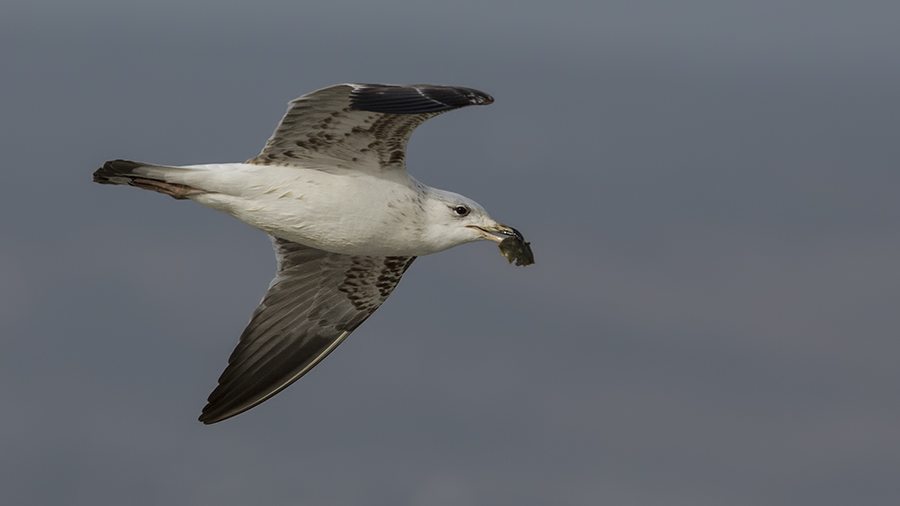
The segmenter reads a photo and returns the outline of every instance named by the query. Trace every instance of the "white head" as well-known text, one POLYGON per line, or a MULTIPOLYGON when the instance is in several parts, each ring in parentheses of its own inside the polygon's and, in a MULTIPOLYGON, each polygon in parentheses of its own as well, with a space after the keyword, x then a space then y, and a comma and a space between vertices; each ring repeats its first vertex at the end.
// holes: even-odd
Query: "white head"
POLYGON ((508 237, 522 237, 515 229, 499 223, 492 219, 481 205, 470 199, 458 194, 429 187, 425 193, 424 206, 428 220, 424 229, 424 233, 429 244, 434 245, 435 249, 432 253, 444 250, 462 244, 482 240, 489 240, 499 242, 508 237))

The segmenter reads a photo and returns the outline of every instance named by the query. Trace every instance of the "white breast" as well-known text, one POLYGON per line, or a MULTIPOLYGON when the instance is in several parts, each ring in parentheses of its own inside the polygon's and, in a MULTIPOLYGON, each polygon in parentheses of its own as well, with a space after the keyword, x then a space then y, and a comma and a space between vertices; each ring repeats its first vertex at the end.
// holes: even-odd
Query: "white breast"
POLYGON ((424 243, 422 228, 427 225, 422 204, 424 197, 416 182, 403 173, 404 178, 390 179, 355 171, 328 172, 314 169, 244 164, 197 165, 180 182, 209 192, 190 198, 206 206, 229 214, 272 235, 327 251, 344 254, 381 256, 400 255, 406 256, 433 253, 433 248, 424 243))

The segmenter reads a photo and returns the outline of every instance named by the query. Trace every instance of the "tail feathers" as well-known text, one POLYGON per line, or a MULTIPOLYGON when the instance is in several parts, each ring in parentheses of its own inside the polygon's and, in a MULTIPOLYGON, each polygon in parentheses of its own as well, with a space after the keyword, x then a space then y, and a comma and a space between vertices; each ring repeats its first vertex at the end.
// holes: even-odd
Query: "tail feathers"
POLYGON ((100 168, 93 173, 93 181, 100 184, 129 185, 137 178, 158 179, 163 180, 162 173, 165 167, 120 159, 108 161, 100 168))
POLYGON ((93 181, 100 184, 121 185, 128 185, 169 195, 177 199, 184 199, 194 195, 202 194, 206 192, 187 185, 168 181, 178 174, 187 170, 182 168, 155 165, 119 159, 107 162, 93 173, 93 181))

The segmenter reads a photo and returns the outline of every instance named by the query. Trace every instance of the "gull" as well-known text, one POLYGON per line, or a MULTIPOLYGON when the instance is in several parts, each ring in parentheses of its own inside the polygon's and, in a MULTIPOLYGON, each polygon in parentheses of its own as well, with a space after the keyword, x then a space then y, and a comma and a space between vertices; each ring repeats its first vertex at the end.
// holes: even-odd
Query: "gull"
POLYGON ((481 205, 464 196, 424 185, 409 175, 405 166, 406 145, 413 130, 429 118, 464 106, 492 104, 493 97, 471 88, 432 85, 339 84, 310 93, 290 102, 287 112, 260 154, 246 162, 179 166, 167 166, 123 160, 108 161, 92 175, 94 183, 126 185, 166 194, 176 199, 188 199, 230 215, 271 235, 277 259, 277 274, 242 335, 198 420, 206 424, 216 423, 251 409, 283 390, 317 365, 386 300, 417 256, 436 253, 461 244, 482 240, 497 241, 510 263, 517 255, 517 266, 534 262, 530 250, 519 232, 492 219, 481 205))

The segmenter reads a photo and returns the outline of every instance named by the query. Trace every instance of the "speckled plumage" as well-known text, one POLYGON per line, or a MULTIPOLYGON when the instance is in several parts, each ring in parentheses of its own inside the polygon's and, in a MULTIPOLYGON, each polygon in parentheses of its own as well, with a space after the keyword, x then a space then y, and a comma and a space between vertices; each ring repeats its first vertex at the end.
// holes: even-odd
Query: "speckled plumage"
POLYGON ((338 255, 272 237, 278 260, 278 271, 263 300, 254 313, 219 380, 219 385, 212 393, 200 419, 209 422, 230 417, 271 397, 308 371, 323 359, 385 301, 415 257, 378 257, 338 255))

